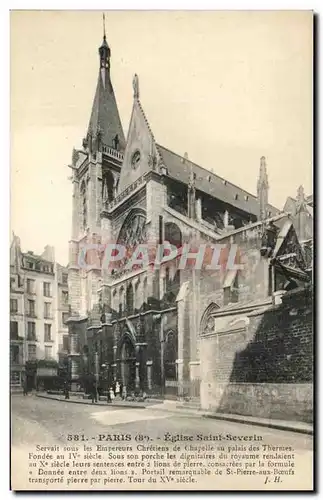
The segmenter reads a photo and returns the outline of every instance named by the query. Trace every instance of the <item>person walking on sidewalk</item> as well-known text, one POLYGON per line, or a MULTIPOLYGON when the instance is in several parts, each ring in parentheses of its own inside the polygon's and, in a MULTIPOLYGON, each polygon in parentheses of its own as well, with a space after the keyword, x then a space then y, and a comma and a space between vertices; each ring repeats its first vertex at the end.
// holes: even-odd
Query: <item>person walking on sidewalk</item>
POLYGON ((28 389, 27 376, 25 376, 23 380, 23 395, 26 396, 28 395, 28 389))
POLYGON ((92 402, 93 405, 95 403, 93 402, 98 402, 97 394, 97 390, 95 377, 92 373, 90 376, 90 391, 92 402))
POLYGON ((111 404, 115 398, 115 395, 112 387, 110 387, 109 393, 109 397, 111 404))
POLYGON ((65 398, 66 400, 70 398, 69 395, 69 385, 68 380, 65 380, 64 383, 64 392, 65 398))

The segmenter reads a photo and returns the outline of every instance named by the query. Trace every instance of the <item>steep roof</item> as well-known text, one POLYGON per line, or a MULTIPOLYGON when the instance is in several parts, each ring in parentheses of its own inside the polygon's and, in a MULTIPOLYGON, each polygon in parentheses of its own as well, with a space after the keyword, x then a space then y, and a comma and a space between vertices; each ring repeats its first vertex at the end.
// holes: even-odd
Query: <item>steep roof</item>
POLYGON ((126 143, 122 127, 114 92, 110 77, 110 71, 106 68, 101 68, 99 72, 96 90, 90 119, 88 128, 88 132, 96 133, 98 129, 101 131, 102 142, 109 147, 114 147, 114 139, 118 134, 119 144, 118 150, 124 151, 126 143))
MULTIPOLYGON (((168 175, 172 178, 187 184, 189 183, 191 168, 196 176, 195 181, 195 188, 213 197, 223 201, 239 209, 259 217, 260 206, 257 197, 208 170, 192 162, 160 145, 156 145, 168 171, 168 175)), ((271 215, 275 215, 279 210, 271 205, 268 205, 268 210, 271 211, 271 215)))

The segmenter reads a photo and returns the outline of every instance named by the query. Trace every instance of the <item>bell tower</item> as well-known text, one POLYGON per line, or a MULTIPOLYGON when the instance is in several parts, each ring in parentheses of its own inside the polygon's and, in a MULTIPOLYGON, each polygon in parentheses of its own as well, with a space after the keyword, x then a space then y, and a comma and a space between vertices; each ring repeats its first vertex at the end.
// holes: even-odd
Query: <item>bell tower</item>
POLYGON ((115 196, 126 143, 111 79, 111 51, 107 41, 105 22, 105 16, 103 16, 103 40, 98 50, 99 59, 98 78, 91 112, 86 134, 82 143, 82 148, 73 150, 71 169, 72 173, 73 192, 72 203, 72 235, 69 245, 69 293, 70 317, 68 322, 70 339, 70 363, 72 380, 77 380, 81 358, 82 347, 86 342, 87 330, 100 323, 99 298, 98 292, 101 284, 102 272, 97 251, 89 252, 89 246, 100 244, 102 240, 101 213, 106 203, 111 202, 115 196))

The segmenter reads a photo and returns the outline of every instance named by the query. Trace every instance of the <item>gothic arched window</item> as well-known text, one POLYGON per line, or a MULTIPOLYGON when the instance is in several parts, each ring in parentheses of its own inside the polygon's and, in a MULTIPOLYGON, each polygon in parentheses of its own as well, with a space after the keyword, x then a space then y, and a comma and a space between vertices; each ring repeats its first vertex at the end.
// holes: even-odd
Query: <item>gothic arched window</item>
POLYGON ((103 172, 102 179, 102 197, 103 201, 111 202, 113 200, 114 196, 114 182, 115 184, 113 173, 109 170, 103 172))
POLYGON ((169 222, 165 224, 165 241, 167 241, 172 245, 177 246, 175 247, 179 248, 182 246, 182 235, 181 231, 178 226, 174 223, 173 222, 169 222))
POLYGON ((132 283, 130 283, 127 288, 126 293, 126 302, 127 314, 129 315, 133 313, 134 305, 134 299, 133 288, 132 283))
POLYGON ((146 215, 144 211, 140 209, 133 209, 128 215, 125 220, 122 226, 118 236, 117 243, 123 245, 126 250, 126 254, 124 258, 120 261, 116 262, 116 268, 123 269, 126 264, 128 259, 130 259, 134 251, 138 245, 146 242, 146 215))

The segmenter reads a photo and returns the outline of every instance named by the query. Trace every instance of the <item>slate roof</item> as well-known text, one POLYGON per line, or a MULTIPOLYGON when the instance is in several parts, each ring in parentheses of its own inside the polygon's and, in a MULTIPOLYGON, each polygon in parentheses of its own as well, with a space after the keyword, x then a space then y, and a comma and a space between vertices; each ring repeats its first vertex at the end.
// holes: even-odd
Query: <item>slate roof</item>
POLYGON ((124 152, 126 143, 113 88, 110 78, 109 71, 107 70, 99 70, 98 80, 88 128, 88 132, 92 131, 94 135, 99 127, 102 134, 102 142, 107 146, 114 147, 113 140, 118 133, 119 141, 119 149, 124 152))
MULTIPOLYGON (((188 184, 190 176, 191 167, 196 176, 195 183, 196 189, 205 193, 243 211, 259 217, 260 208, 257 197, 221 177, 160 145, 156 145, 168 171, 168 176, 178 181, 188 184)), ((268 204, 268 210, 271 211, 271 215, 278 213, 278 209, 268 204)))

